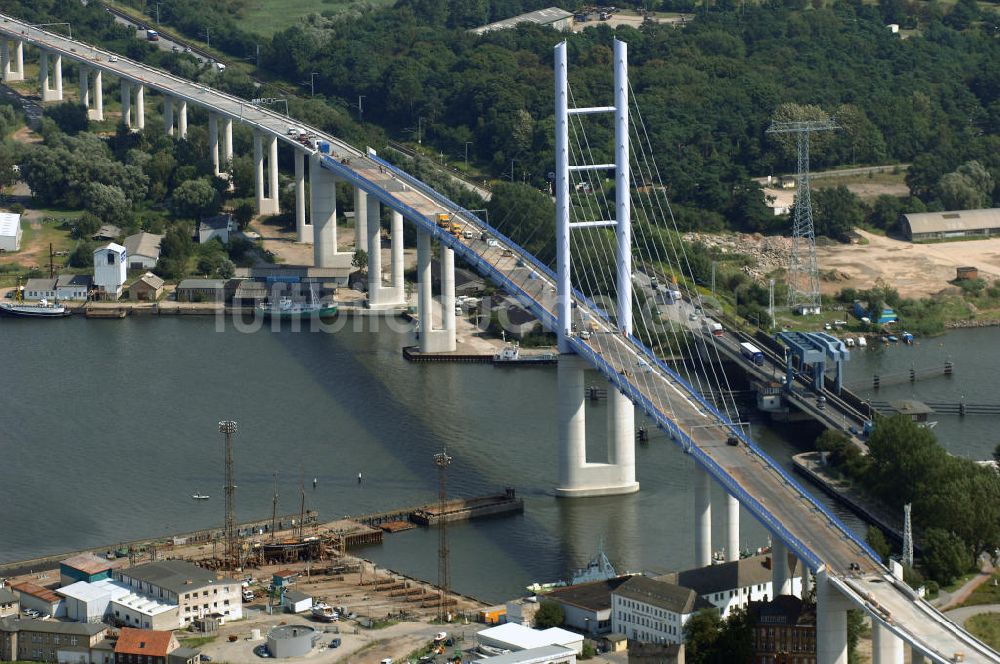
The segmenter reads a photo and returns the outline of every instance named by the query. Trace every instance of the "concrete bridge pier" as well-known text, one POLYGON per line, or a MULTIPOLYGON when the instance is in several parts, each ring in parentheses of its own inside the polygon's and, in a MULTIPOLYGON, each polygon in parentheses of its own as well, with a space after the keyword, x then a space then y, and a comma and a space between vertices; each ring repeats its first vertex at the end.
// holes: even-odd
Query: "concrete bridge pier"
POLYGON ((712 564, 712 544, 711 540, 712 522, 711 482, 708 472, 695 463, 694 475, 695 521, 695 567, 704 567, 712 564))
POLYGON ((793 594, 793 583, 788 561, 788 551, 784 543, 773 535, 771 547, 772 581, 772 590, 775 597, 781 595, 789 595, 793 594))
MULTIPOLYGON (((262 132, 254 131, 254 153, 257 209, 259 215, 274 215, 279 214, 278 188, 277 137, 272 135, 267 136, 268 149, 267 160, 267 189, 265 193, 265 175, 264 142, 265 138, 262 132)), ((333 238, 334 242, 332 251, 336 252, 336 223, 335 218, 336 210, 335 191, 330 194, 333 200, 333 238)), ((321 169, 317 162, 316 169, 321 169)), ((321 265, 326 268, 330 265, 321 265)))
POLYGON ((909 649, 910 651, 910 664, 925 664, 926 659, 921 651, 911 645, 909 649))
POLYGON ((821 570, 816 576, 817 632, 817 664, 847 664, 848 645, 847 638, 847 610, 852 608, 851 602, 840 594, 827 578, 825 570, 821 570))
POLYGON ((42 102, 57 101, 63 101, 62 74, 62 59, 61 54, 55 53, 52 54, 52 77, 54 85, 50 87, 50 80, 49 63, 50 59, 49 52, 44 49, 40 49, 40 62, 39 71, 41 95, 42 102))
POLYGON ((140 83, 133 84, 135 89, 134 128, 140 131, 144 130, 145 126, 145 111, 144 96, 145 86, 140 83))
POLYGON ((163 103, 163 116, 165 135, 174 136, 174 111, 173 98, 169 96, 164 96, 163 103))
MULTIPOLYGON (((313 232, 314 262, 315 267, 333 267, 337 246, 336 219, 336 179, 333 173, 321 167, 319 158, 315 156, 311 158, 309 170, 311 219, 313 232)), ((262 188, 263 173, 258 169, 258 185, 262 188)), ((257 151, 257 141, 255 136, 255 154, 257 151)))
MULTIPOLYGON (((355 249, 371 254, 367 221, 369 216, 368 199, 367 193, 359 187, 355 187, 354 192, 355 236, 355 249)), ((376 224, 380 222, 376 220, 376 224)))
POLYGON ((19 81, 24 80, 23 45, 23 41, 14 41, 14 53, 12 59, 10 49, 10 42, 5 38, 0 41, 0 66, 2 66, 2 74, 4 82, 19 81))
POLYGON ((903 664, 904 660, 903 653, 904 655, 903 643, 901 639, 893 634, 889 629, 879 624, 873 620, 872 631, 872 642, 873 664, 903 664))
POLYGON ((404 248, 403 217, 401 213, 392 210, 390 228, 391 237, 390 242, 391 249, 390 258, 391 265, 392 301, 397 304, 406 304, 406 297, 404 279, 404 248))
POLYGON ((80 103, 87 108, 88 118, 95 121, 101 121, 104 119, 103 108, 103 96, 102 73, 100 70, 93 70, 93 97, 91 94, 91 69, 85 65, 80 64, 79 69, 80 103))
POLYGON ((123 79, 120 82, 121 108, 121 120, 125 127, 131 129, 133 125, 132 118, 131 99, 132 93, 131 91, 132 85, 130 81, 123 79))
POLYGON ((727 518, 726 561, 738 561, 740 558, 739 531, 740 506, 738 500, 733 496, 727 493, 726 498, 727 518))
POLYGON ((176 104, 178 113, 177 114, 177 131, 179 138, 186 139, 188 130, 187 113, 187 104, 186 100, 179 99, 176 104))
POLYGON ((441 287, 442 329, 433 329, 433 309, 431 259, 431 235, 423 231, 418 231, 417 243, 418 283, 419 348, 421 352, 451 352, 456 350, 454 302, 455 297, 454 286, 454 250, 442 245, 440 261, 441 265, 441 287))
MULTIPOLYGON (((360 249, 363 244, 368 255, 367 281, 368 291, 368 308, 382 308, 385 290, 382 284, 381 220, 381 205, 378 199, 373 196, 369 198, 366 193, 360 198, 356 187, 355 194, 356 247, 360 249), (365 235, 363 243, 361 241, 361 227, 358 212, 361 208, 362 197, 364 201, 364 229, 365 235)), ((420 313, 421 326, 423 324, 424 314, 420 313)), ((423 337, 423 326, 420 333, 423 337)))
POLYGON ((295 187, 296 222, 296 241, 300 243, 313 243, 313 226, 307 222, 306 211, 305 180, 305 152, 296 148, 294 155, 295 187))
POLYGON ((800 560, 799 563, 801 567, 801 590, 800 599, 807 600, 811 592, 812 587, 811 578, 811 573, 804 561, 800 560))
POLYGON ((220 160, 219 143, 218 116, 216 113, 209 111, 209 147, 210 157, 213 164, 213 173, 217 178, 220 174, 220 160))
POLYGON ((223 161, 227 170, 228 170, 233 159, 233 120, 229 117, 224 117, 223 122, 222 143, 223 161))

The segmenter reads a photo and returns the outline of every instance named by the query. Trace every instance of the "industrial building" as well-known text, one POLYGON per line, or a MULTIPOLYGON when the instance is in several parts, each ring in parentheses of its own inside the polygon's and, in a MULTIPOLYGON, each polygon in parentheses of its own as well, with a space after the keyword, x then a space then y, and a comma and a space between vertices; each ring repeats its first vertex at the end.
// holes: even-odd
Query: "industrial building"
POLYGON ((124 244, 128 258, 128 269, 153 269, 160 257, 160 247, 163 235, 141 232, 125 238, 124 244))
POLYGON ((564 614, 564 625, 582 632, 590 636, 607 634, 611 632, 611 593, 628 580, 629 576, 621 576, 610 579, 580 584, 554 589, 545 595, 545 601, 553 601, 562 607, 564 614))
POLYGON ((271 656, 276 658, 301 657, 307 655, 321 636, 314 628, 304 625, 278 625, 270 629, 267 636, 267 647, 271 656))
POLYGON ((906 239, 915 242, 924 240, 982 236, 987 237, 1000 233, 1000 208, 985 209, 903 214, 901 222, 901 229, 906 239))
POLYGON ((285 611, 292 613, 299 613, 307 611, 311 609, 313 605, 313 599, 309 594, 294 590, 289 590, 284 593, 282 600, 285 611))
MULTIPOLYGON (((763 602, 774 597, 772 586, 773 571, 770 555, 759 555, 656 577, 656 579, 694 590, 702 598, 718 608, 722 617, 726 618, 734 608, 745 608, 752 602, 763 602)), ((801 593, 802 577, 802 567, 794 556, 789 556, 788 569, 793 571, 790 575, 792 594, 801 593)))
POLYGON ((20 245, 22 237, 22 231, 20 223, 20 215, 11 213, 4 212, 0 214, 0 251, 6 251, 11 252, 20 250, 20 245))
POLYGON ((475 28, 469 31, 475 34, 481 35, 491 31, 509 29, 523 23, 533 23, 539 25, 546 26, 558 31, 569 31, 573 25, 573 13, 554 7, 549 8, 533 11, 475 28))
POLYGON ((142 301, 155 302, 162 295, 165 282, 162 278, 152 273, 147 273, 131 284, 129 288, 129 298, 133 301, 142 301))
POLYGON ((5 617, 0 620, 0 661, 87 662, 91 664, 112 664, 112 655, 107 639, 108 629, 107 625, 5 617))
POLYGON ((769 602, 751 603, 749 609, 749 620, 753 630, 753 653, 752 664, 770 664, 776 662, 796 662, 800 664, 816 664, 816 618, 815 605, 806 603, 797 597, 782 594, 769 602))
POLYGON ((0 587, 0 618, 19 615, 20 609, 20 604, 17 595, 7 587, 0 587))
POLYGON ((636 574, 612 592, 612 631, 625 634, 632 641, 666 644, 683 642, 684 625, 693 614, 704 608, 712 608, 712 604, 702 598, 692 589, 636 574))
POLYGON ((178 302, 225 302, 226 283, 223 279, 207 279, 193 278, 182 280, 176 290, 176 297, 178 302))
POLYGON ((128 586, 134 593, 148 596, 177 607, 177 626, 182 627, 189 625, 192 620, 215 616, 222 620, 236 620, 243 617, 241 587, 239 582, 231 578, 217 577, 215 572, 197 566, 189 562, 178 560, 165 560, 114 571, 115 579, 128 586))
POLYGON ((557 645, 549 645, 512 652, 476 660, 477 664, 576 664, 577 660, 576 653, 573 649, 557 645))
POLYGON ((61 617, 65 615, 66 608, 63 599, 51 590, 30 582, 23 582, 17 584, 13 584, 9 587, 18 594, 21 609, 34 609, 44 616, 61 617))
POLYGON ((60 583, 65 586, 80 581, 91 583, 105 579, 111 579, 111 571, 115 565, 110 561, 90 553, 84 553, 66 559, 60 562, 60 583))
POLYGON ((118 300, 121 296, 127 273, 126 250, 124 246, 112 242, 93 251, 94 266, 94 284, 98 291, 98 298, 106 300, 118 300))
POLYGON ((93 285, 93 279, 88 275, 63 274, 58 276, 56 280, 56 298, 60 300, 87 300, 93 285))
POLYGON ((112 600, 117 600, 130 594, 129 588, 106 577, 94 582, 79 581, 58 589, 56 593, 64 598, 66 606, 66 617, 72 620, 80 622, 101 622, 111 615, 111 606, 112 600))
POLYGON ((477 644, 483 652, 499 651, 520 651, 555 645, 570 649, 576 654, 582 654, 583 636, 560 628, 554 627, 543 630, 537 630, 515 623, 507 623, 480 631, 476 636, 477 644))
POLYGON ((169 655, 181 646, 172 632, 130 628, 124 627, 120 629, 118 640, 114 649, 114 664, 167 664, 169 655))

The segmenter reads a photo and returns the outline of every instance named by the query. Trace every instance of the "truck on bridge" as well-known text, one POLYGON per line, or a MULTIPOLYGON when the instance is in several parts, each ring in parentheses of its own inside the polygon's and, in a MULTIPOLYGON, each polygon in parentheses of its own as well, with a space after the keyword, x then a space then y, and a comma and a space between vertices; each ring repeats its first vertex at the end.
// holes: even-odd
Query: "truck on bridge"
POLYGON ((764 364, 764 356, 763 351, 751 343, 747 342, 742 342, 740 345, 740 352, 742 356, 754 364, 759 366, 764 364))

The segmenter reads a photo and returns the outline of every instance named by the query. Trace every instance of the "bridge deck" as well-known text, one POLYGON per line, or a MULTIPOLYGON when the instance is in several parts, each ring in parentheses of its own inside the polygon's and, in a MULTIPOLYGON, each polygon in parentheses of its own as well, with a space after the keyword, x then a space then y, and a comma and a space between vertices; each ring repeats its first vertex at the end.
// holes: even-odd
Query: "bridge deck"
MULTIPOLYGON (((699 395, 635 340, 616 333, 600 309, 577 293, 575 298, 577 315, 589 315, 602 329, 587 342, 574 337, 570 344, 690 452, 693 458, 814 570, 826 566, 835 582, 875 619, 940 663, 950 661, 955 652, 964 652, 966 662, 1000 662, 999 656, 921 601, 917 601, 886 579, 885 569, 873 561, 863 545, 783 471, 747 441, 736 447, 725 444, 731 432, 699 395), (852 562, 862 565, 862 574, 846 572, 852 562), (650 362, 646 371, 638 361, 650 362)), ((381 202, 402 213, 407 220, 451 247, 483 275, 495 280, 529 307, 548 329, 555 329, 555 283, 550 270, 506 238, 422 183, 389 166, 364 157, 360 151, 314 128, 313 133, 334 145, 339 156, 350 155, 350 165, 325 156, 322 166, 376 196, 381 202), (473 230, 488 232, 500 241, 494 248, 481 240, 458 239, 435 227, 435 214, 444 211, 453 212, 473 230)), ((108 52, 0 15, 0 33, 76 60, 224 114, 276 136, 299 149, 305 149, 287 135, 288 117, 252 106, 240 99, 121 57, 110 63, 108 52)))

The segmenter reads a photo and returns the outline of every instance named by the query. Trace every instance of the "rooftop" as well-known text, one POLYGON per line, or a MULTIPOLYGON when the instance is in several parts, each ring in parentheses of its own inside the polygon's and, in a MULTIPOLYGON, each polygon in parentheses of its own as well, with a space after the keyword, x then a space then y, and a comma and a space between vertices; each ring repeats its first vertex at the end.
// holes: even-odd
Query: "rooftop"
POLYGON ((903 216, 908 224, 912 233, 951 232, 1000 228, 1000 208, 951 211, 916 213, 904 214, 903 216))
POLYGON ((51 291, 55 290, 57 281, 55 278, 33 278, 31 279, 27 279, 24 286, 25 292, 38 291, 51 291))
POLYGON ((680 614, 688 614, 697 609, 713 606, 705 601, 694 590, 667 582, 640 575, 634 575, 615 590, 613 594, 680 614))
POLYGON ((519 24, 528 22, 540 25, 548 25, 572 17, 573 13, 554 7, 534 11, 522 14, 506 19, 475 28, 469 31, 480 35, 491 31, 512 28, 519 24))
POLYGON ((124 245, 127 251, 127 255, 132 256, 140 255, 158 258, 160 254, 160 246, 164 235, 154 234, 145 232, 141 232, 125 238, 124 245))
POLYGON ((168 631, 151 630, 122 627, 114 650, 116 654, 123 654, 146 655, 157 657, 165 657, 169 653, 173 634, 168 631))
POLYGON ((751 602, 749 606, 750 621, 753 625, 784 626, 804 625, 815 624, 816 620, 815 611, 812 605, 807 605, 799 598, 789 595, 779 595, 769 602, 751 602))
POLYGON ((56 593, 62 596, 79 600, 83 602, 87 602, 110 596, 111 599, 117 599, 131 594, 131 590, 124 584, 110 579, 101 579, 100 581, 89 583, 85 581, 80 581, 57 589, 56 593))
POLYGON ((106 625, 99 623, 66 622, 55 620, 26 619, 11 616, 0 619, 0 631, 11 632, 26 631, 83 636, 93 636, 101 633, 109 629, 106 625))
POLYGON ((539 647, 526 649, 477 660, 477 664, 533 664, 553 661, 561 657, 567 657, 575 652, 571 649, 560 645, 548 645, 539 647))
POLYGON ((122 232, 121 228, 111 224, 103 224, 92 237, 92 239, 113 239, 118 237, 122 232))
POLYGON ((16 236, 20 223, 20 215, 6 212, 2 212, 0 215, 0 235, 5 236, 16 236))
POLYGON ((173 610, 177 610, 177 605, 164 602, 146 595, 129 592, 129 593, 112 599, 113 602, 144 615, 152 617, 173 610))
POLYGON ((147 272, 136 281, 141 282, 155 289, 162 288, 165 282, 162 278, 152 273, 147 272))
POLYGON ((920 401, 908 399, 902 399, 889 402, 889 406, 898 413, 903 414, 910 415, 933 414, 935 411, 926 404, 920 401))
POLYGON ((286 599, 292 602, 297 603, 303 601, 312 599, 312 597, 306 593, 295 590, 286 591, 284 595, 286 599))
POLYGON ((123 570, 120 573, 130 578, 147 582, 152 585, 164 588, 178 594, 201 588, 210 585, 224 585, 237 583, 231 578, 216 579, 215 572, 205 569, 186 561, 178 560, 164 560, 145 564, 123 570))
POLYGON ((210 230, 228 230, 232 221, 232 215, 220 215, 218 216, 209 218, 205 218, 200 221, 199 230, 205 231, 210 230))
MULTIPOLYGON (((659 581, 663 581, 693 590, 703 596, 718 592, 732 590, 771 582, 772 574, 769 555, 757 555, 737 560, 655 577, 659 581)), ((790 570, 794 570, 793 577, 801 576, 801 571, 790 566, 790 570)), ((790 557, 790 565, 794 565, 794 561, 790 557)))
MULTIPOLYGON (((84 553, 60 561, 60 566, 68 567, 91 575, 101 573, 113 568, 113 564, 105 558, 99 557, 91 553, 84 553)), ((58 279, 62 280, 63 278, 72 275, 63 275, 58 279)))
POLYGON ((607 610, 611 608, 611 592, 628 580, 629 576, 621 576, 615 578, 599 581, 580 584, 555 589, 549 592, 544 596, 548 599, 571 605, 588 610, 595 611, 607 610))
POLYGON ((283 578, 289 578, 297 576, 301 573, 294 570, 288 569, 284 569, 274 572, 273 575, 274 577, 283 578))
POLYGON ((0 590, 0 604, 5 604, 14 602, 18 599, 16 595, 8 588, 2 587, 0 590))
MULTIPOLYGON (((62 288, 76 286, 88 288, 92 285, 93 281, 91 275, 73 274, 62 274, 57 277, 56 288, 62 288)), ((84 554, 74 558, 81 558, 87 555, 93 554, 84 554)), ((99 558, 95 556, 99 560, 103 560, 99 558)))
POLYGON ((51 590, 30 582, 23 582, 16 584, 12 584, 11 589, 23 594, 31 595, 44 601, 54 603, 60 601, 60 597, 51 590))
POLYGON ((102 251, 109 250, 120 254, 126 251, 125 247, 113 242, 111 242, 94 250, 95 254, 102 251))
POLYGON ((536 630, 517 623, 506 623, 501 625, 483 630, 479 632, 479 639, 483 637, 507 644, 517 649, 524 650, 553 645, 564 646, 582 641, 583 636, 560 628, 554 627, 544 630, 536 630))
POLYGON ((220 279, 208 279, 193 278, 189 279, 185 279, 178 284, 178 289, 199 289, 222 290, 225 286, 225 281, 220 279))

